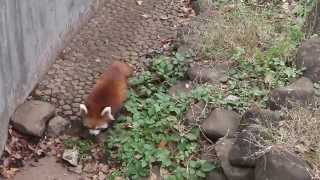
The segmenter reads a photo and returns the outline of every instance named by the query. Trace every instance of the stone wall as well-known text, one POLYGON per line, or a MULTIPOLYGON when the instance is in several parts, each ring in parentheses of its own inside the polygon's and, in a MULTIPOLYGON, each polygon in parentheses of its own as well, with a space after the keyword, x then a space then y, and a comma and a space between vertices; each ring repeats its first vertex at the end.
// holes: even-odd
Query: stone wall
POLYGON ((0 98, 0 156, 7 137, 8 124, 9 119, 17 106, 23 102, 39 80, 44 74, 53 61, 55 57, 66 41, 77 28, 84 21, 90 16, 90 12, 99 5, 99 0, 0 0, 0 98))

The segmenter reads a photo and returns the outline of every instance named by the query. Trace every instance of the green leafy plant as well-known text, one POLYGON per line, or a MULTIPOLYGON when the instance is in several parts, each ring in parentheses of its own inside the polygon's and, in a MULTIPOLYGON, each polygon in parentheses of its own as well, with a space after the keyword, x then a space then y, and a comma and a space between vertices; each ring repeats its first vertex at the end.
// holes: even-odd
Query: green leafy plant
MULTIPOLYGON (((105 146, 107 151, 111 150, 115 153, 118 160, 122 163, 122 167, 120 171, 123 175, 135 179, 149 175, 149 168, 155 163, 160 165, 170 173, 168 177, 174 177, 183 170, 187 173, 187 163, 190 157, 197 152, 198 144, 199 132, 198 128, 192 127, 186 127, 182 122, 182 117, 188 106, 191 101, 205 97, 196 92, 197 96, 187 95, 182 95, 178 98, 174 98, 168 95, 167 91, 170 86, 178 80, 182 79, 187 69, 187 59, 177 53, 174 57, 159 57, 154 60, 149 71, 144 72, 139 76, 130 80, 131 84, 133 88, 130 92, 125 107, 128 115, 120 118, 115 125, 114 129, 109 132, 108 139, 105 146)), ((195 176, 203 177, 206 172, 214 167, 203 161, 198 160, 193 160, 201 164, 192 169, 196 172, 195 176)))

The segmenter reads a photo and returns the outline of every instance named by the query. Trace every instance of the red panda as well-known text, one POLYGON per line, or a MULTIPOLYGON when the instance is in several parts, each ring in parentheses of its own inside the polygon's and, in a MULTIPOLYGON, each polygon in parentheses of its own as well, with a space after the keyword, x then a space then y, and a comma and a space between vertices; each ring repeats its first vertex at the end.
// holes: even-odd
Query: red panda
POLYGON ((132 75, 133 71, 132 69, 128 64, 119 62, 115 62, 110 65, 97 81, 93 88, 91 92, 85 100, 85 104, 80 104, 80 109, 83 119, 83 123, 84 127, 88 128, 90 134, 94 135, 98 135, 102 129, 107 129, 111 122, 115 120, 115 114, 120 111, 123 104, 127 97, 128 89, 128 78, 132 75))

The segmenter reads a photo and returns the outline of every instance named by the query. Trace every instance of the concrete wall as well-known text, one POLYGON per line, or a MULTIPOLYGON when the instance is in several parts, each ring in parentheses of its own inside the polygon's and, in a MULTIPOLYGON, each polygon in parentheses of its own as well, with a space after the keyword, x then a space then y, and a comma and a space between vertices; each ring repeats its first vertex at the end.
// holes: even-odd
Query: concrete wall
POLYGON ((0 156, 7 137, 7 131, 9 119, 17 106, 22 103, 31 91, 39 79, 46 71, 53 61, 57 53, 63 46, 64 40, 72 31, 72 27, 76 27, 89 16, 91 11, 97 7, 99 1, 93 0, 0 0, 0 156))

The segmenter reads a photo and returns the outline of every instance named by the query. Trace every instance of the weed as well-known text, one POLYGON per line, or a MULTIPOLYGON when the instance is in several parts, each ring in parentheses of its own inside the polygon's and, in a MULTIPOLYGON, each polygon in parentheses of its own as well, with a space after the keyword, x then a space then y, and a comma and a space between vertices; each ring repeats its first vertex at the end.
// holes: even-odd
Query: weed
POLYGON ((126 176, 135 179, 148 175, 150 167, 156 162, 169 172, 168 179, 178 179, 183 173, 183 177, 204 177, 208 170, 214 169, 213 165, 192 157, 197 151, 198 146, 199 130, 195 128, 184 126, 181 120, 184 113, 190 102, 198 98, 201 99, 205 95, 195 92, 197 96, 187 95, 181 95, 181 97, 176 99, 168 95, 167 91, 170 86, 178 80, 184 77, 187 67, 186 59, 178 54, 174 57, 160 57, 154 60, 149 71, 143 73, 139 76, 130 80, 133 87, 125 104, 125 109, 129 115, 120 118, 108 137, 113 137, 106 140, 106 150, 116 149, 117 158, 122 164, 122 170, 117 173, 121 172, 126 176), (193 159, 192 166, 188 167, 189 158, 193 159), (197 172, 194 174, 189 172, 197 172))
POLYGON ((294 108, 285 112, 284 120, 281 122, 280 127, 271 129, 273 134, 272 141, 267 146, 279 146, 297 154, 301 156, 310 163, 315 173, 316 179, 320 177, 320 146, 318 142, 320 141, 320 109, 309 110, 299 106, 295 106, 294 108))
POLYGON ((240 47, 245 50, 245 57, 251 58, 257 48, 267 47, 277 34, 281 33, 284 24, 278 23, 274 17, 269 15, 270 10, 264 11, 265 10, 258 11, 244 5, 234 5, 224 11, 217 12, 217 15, 209 19, 208 22, 206 32, 203 33, 202 40, 200 48, 200 52, 210 59, 223 59, 221 60, 229 59, 237 48, 240 47))
POLYGON ((230 70, 229 75, 230 79, 228 82, 228 90, 231 95, 238 96, 241 100, 232 105, 239 110, 245 110, 251 103, 255 102, 263 107, 266 105, 267 95, 271 89, 281 86, 287 85, 291 80, 301 74, 301 71, 292 66, 289 57, 295 49, 297 44, 301 38, 296 34, 296 29, 292 28, 294 30, 292 37, 288 37, 274 45, 264 52, 257 50, 254 56, 254 61, 248 61, 241 55, 246 52, 242 48, 238 48, 236 53, 234 54, 233 59, 237 62, 238 66, 235 68, 230 70))

